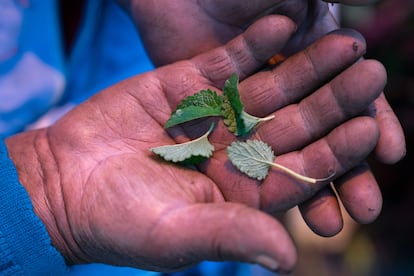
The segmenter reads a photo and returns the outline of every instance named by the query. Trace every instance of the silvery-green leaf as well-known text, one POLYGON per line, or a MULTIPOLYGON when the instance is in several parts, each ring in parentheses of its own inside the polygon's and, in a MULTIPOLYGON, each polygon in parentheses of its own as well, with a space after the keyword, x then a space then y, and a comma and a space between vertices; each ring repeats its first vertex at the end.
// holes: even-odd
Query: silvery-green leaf
POLYGON ((259 180, 263 180, 267 175, 274 158, 274 153, 270 146, 263 142, 259 140, 247 140, 246 142, 236 141, 232 143, 228 148, 227 146, 227 151, 230 161, 242 172, 246 174, 250 177, 259 180))
POLYGON ((274 158, 275 158, 274 153, 270 146, 259 140, 248 140, 245 142, 235 141, 226 149, 230 160, 240 171, 248 175, 249 177, 261 180, 265 179, 271 166, 289 175, 298 180, 309 183, 313 183, 330 181, 336 173, 334 172, 327 177, 318 179, 302 175, 282 165, 273 162, 274 158))
POLYGON ((214 128, 214 124, 212 124, 209 130, 202 136, 194 140, 180 144, 170 145, 161 146, 149 149, 153 152, 158 155, 167 161, 189 165, 193 165, 199 163, 203 161, 211 156, 214 150, 214 146, 208 141, 208 136, 214 128))

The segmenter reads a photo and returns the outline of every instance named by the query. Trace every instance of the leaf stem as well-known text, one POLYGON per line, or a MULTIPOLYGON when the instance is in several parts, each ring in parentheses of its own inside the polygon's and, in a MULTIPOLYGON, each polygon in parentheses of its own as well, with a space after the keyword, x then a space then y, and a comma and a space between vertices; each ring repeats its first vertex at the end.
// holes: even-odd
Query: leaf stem
POLYGON ((320 179, 308 177, 300 174, 282 165, 276 163, 270 162, 266 162, 270 165, 286 173, 299 180, 309 183, 314 184, 318 182, 324 182, 330 180, 335 174, 335 172, 332 173, 332 174, 325 178, 320 178, 320 179))
POLYGON ((263 122, 271 120, 275 118, 275 114, 274 116, 273 114, 266 117, 262 117, 264 118, 254 116, 244 111, 243 116, 244 120, 245 119, 251 120, 259 122, 263 122))
POLYGON ((259 118, 259 122, 262 122, 269 121, 275 118, 275 115, 270 115, 268 116, 263 118, 259 118))

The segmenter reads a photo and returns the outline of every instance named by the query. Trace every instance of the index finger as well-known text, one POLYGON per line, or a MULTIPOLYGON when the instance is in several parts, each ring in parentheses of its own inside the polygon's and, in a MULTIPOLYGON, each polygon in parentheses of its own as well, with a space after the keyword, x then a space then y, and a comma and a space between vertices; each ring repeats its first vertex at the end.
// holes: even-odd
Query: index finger
POLYGON ((241 82, 240 87, 241 98, 244 103, 247 112, 257 116, 265 116, 282 107, 296 102, 327 82, 362 57, 366 50, 366 44, 362 35, 355 31, 348 29, 339 29, 325 36, 304 50, 289 58, 273 70, 258 73, 241 82))

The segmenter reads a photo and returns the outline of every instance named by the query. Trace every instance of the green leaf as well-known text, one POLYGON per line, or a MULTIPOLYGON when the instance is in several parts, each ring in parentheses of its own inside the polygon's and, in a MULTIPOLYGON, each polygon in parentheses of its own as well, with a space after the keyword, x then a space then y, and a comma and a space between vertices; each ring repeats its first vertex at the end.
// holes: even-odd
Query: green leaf
POLYGON ((226 148, 230 161, 242 172, 246 174, 250 177, 259 180, 265 179, 271 166, 276 168, 285 173, 301 181, 311 183, 324 182, 329 180, 336 174, 334 173, 327 177, 320 179, 313 178, 301 175, 286 167, 273 162, 274 158, 275 158, 274 153, 270 146, 259 140, 247 140, 246 142, 236 141, 226 148))
POLYGON ((259 140, 247 140, 246 142, 234 141, 231 145, 227 147, 227 151, 230 161, 242 172, 246 174, 250 177, 259 180, 263 180, 267 175, 272 162, 273 162, 274 156, 273 149, 265 143, 259 140))
POLYGON ((225 122, 231 132, 238 136, 239 135, 243 136, 246 135, 245 126, 242 117, 243 108, 243 104, 241 101, 239 92, 238 87, 239 78, 236 74, 232 74, 229 79, 225 83, 223 89, 223 95, 228 101, 233 112, 230 112, 228 105, 223 105, 223 116, 226 121, 225 122), (236 127, 236 131, 234 131, 234 124, 236 127))
POLYGON ((223 97, 222 110, 222 114, 224 123, 230 132, 237 136, 239 135, 238 132, 236 120, 235 113, 233 109, 229 100, 225 97, 223 97))
POLYGON ((191 96, 186 97, 177 107, 167 122, 164 127, 167 128, 174 126, 178 124, 197 119, 210 116, 222 116, 222 97, 215 92, 209 89, 203 90, 191 96))
POLYGON ((214 146, 208 141, 208 136, 214 128, 214 124, 212 124, 207 132, 202 136, 194 140, 187 142, 179 144, 172 145, 168 145, 152 148, 150 150, 164 159, 164 160, 176 163, 179 163, 187 165, 192 165, 197 164, 205 160, 211 156, 214 150, 214 146))
POLYGON ((229 130, 231 132, 237 136, 241 136, 243 137, 249 135, 256 126, 261 122, 273 119, 275 116, 270 116, 263 118, 256 117, 245 112, 243 104, 241 100, 238 88, 238 84, 239 80, 237 75, 233 74, 225 83, 223 90, 223 94, 222 115, 224 119, 225 124, 229 130))

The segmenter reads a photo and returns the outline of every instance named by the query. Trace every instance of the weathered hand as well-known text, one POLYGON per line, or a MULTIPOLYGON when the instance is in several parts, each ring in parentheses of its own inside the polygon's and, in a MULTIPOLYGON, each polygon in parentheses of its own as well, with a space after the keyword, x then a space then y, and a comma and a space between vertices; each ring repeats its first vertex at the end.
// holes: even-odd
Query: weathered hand
POLYGON ((118 0, 132 17, 140 31, 141 36, 153 61, 157 65, 163 65, 183 59, 187 59, 205 51, 222 45, 242 32, 257 19, 270 14, 276 14, 285 15, 294 20, 298 27, 298 31, 287 45, 286 50, 291 53, 304 48, 310 43, 338 27, 328 8, 327 2, 361 5, 373 2, 373 0, 346 0, 334 1, 306 0, 261 0, 245 1, 229 0, 224 2, 219 0, 185 1, 161 1, 118 0))
MULTIPOLYGON (((177 2, 178 1, 131 1, 125 0, 124 5, 136 22, 150 55, 156 64, 166 64, 177 60, 189 58, 195 55, 223 44, 241 32, 257 19, 269 14, 283 14, 293 19, 297 26, 297 30, 287 44, 281 49, 274 49, 274 53, 281 52, 288 56, 306 47, 311 43, 327 33, 339 27, 329 11, 327 2, 351 5, 362 5, 372 3, 376 0, 340 0, 336 1, 304 0, 266 0, 244 1, 233 0, 225 1, 210 0, 177 2)), ((392 164, 401 159, 405 154, 405 139, 400 123, 382 93, 373 103, 366 112, 373 113, 380 129, 380 136, 374 152, 380 162, 392 164)), ((318 215, 321 209, 325 209, 327 205, 337 204, 336 200, 331 200, 332 192, 325 191, 301 207, 307 221, 314 225, 322 217, 318 215)), ((342 179, 339 191, 348 190, 348 197, 352 194, 351 190, 343 187, 352 187, 373 177, 366 164, 363 164, 354 171, 350 171, 347 177, 342 179)), ((376 216, 368 214, 364 219, 354 215, 358 222, 365 223, 372 221, 376 216)), ((277 82, 273 87, 269 85, 268 89, 269 96, 272 90, 275 98, 279 95, 277 82)), ((358 205, 366 202, 357 197, 354 208, 367 209, 358 205)), ((328 59, 332 49, 325 49, 325 55, 328 59)), ((317 231, 324 236, 334 232, 317 231)), ((307 74, 301 71, 296 74, 307 74)), ((375 210, 375 215, 380 211, 375 210)))
MULTIPOLYGON (((208 122, 202 121, 166 130, 162 127, 180 100, 202 89, 210 88, 219 91, 225 80, 235 71, 243 81, 240 85, 243 99, 249 112, 256 116, 275 112, 276 119, 259 126, 254 136, 270 144, 278 155, 277 161, 301 173, 318 178, 327 176, 333 169, 339 178, 366 158, 377 142, 379 131, 375 120, 366 116, 357 116, 380 94, 385 82, 384 68, 376 61, 364 61, 354 64, 362 55, 365 46, 361 37, 353 32, 339 31, 327 36, 272 70, 246 77, 259 69, 274 52, 283 48, 295 30, 294 24, 284 16, 270 16, 260 20, 225 45, 185 61, 179 62, 127 80, 101 92, 73 110, 51 127, 21 134, 6 140, 10 155, 17 167, 20 179, 31 197, 35 211, 45 224, 54 244, 70 263, 89 262, 101 262, 164 271, 180 269, 203 260, 235 260, 258 263, 274 270, 290 271, 297 257, 293 244, 283 227, 272 217, 258 209, 271 213, 285 210, 313 196, 323 185, 301 183, 273 169, 264 182, 260 183, 244 176, 230 164, 225 153, 225 146, 235 139, 220 122, 209 139, 217 148, 212 158, 197 168, 186 168, 164 162, 148 151, 151 147, 179 142, 202 133, 209 127, 208 122), (303 95, 316 89, 310 96, 303 95), (325 55, 328 48, 331 55, 325 55)), ((380 199, 374 178, 353 189, 351 198, 342 192, 345 205, 368 190, 373 193, 363 200, 368 207, 376 208, 380 199)), ((336 223, 341 217, 331 207, 323 216, 336 223)))
MULTIPOLYGON (((338 27, 328 8, 328 2, 352 5, 362 5, 372 3, 376 0, 340 0, 336 1, 304 0, 268 0, 240 1, 236 0, 222 1, 212 0, 179 2, 175 1, 152 1, 120 0, 131 14, 137 24, 149 53, 155 64, 167 64, 182 59, 186 59, 223 44, 241 32, 257 19, 269 14, 281 14, 292 18, 298 26, 297 32, 280 52, 289 55, 303 49, 312 42, 338 27)), ((395 163, 405 155, 405 142, 402 129, 395 114, 382 94, 375 102, 377 113, 376 118, 381 128, 381 135, 375 152, 379 160, 385 163, 395 163)))

